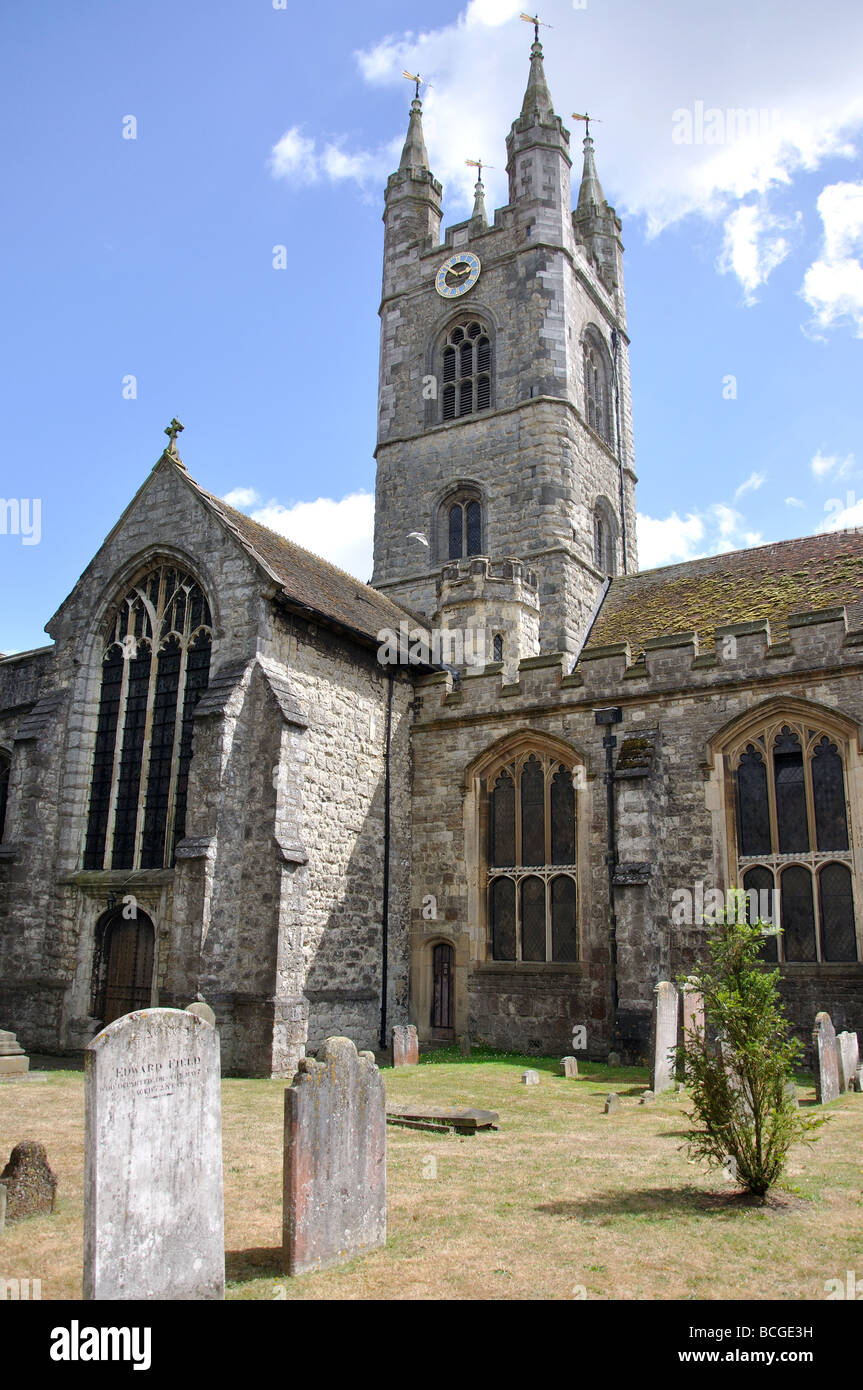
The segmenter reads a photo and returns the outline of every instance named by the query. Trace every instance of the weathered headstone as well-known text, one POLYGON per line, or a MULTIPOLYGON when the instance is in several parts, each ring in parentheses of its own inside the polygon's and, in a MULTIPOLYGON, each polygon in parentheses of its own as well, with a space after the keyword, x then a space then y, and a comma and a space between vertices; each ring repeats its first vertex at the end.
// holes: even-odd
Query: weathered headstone
POLYGON ((526 1069, 521 1076, 521 1084, 528 1085, 535 1085, 539 1084, 539 1073, 534 1069, 526 1069))
POLYGON ((26 1073, 29 1068, 29 1059, 20 1046, 14 1033, 6 1030, 0 1030, 0 1075, 16 1075, 26 1073))
POLYGON ((560 1066, 561 1075, 568 1079, 578 1079, 578 1066, 577 1059, 572 1056, 568 1056, 561 1059, 560 1066))
POLYGON ((662 980, 655 986, 651 1038, 651 1089, 657 1094, 670 1088, 675 1080, 675 1061, 674 1050, 677 1044, 679 1003, 679 994, 675 984, 662 980))
POLYGON ((785 1095, 795 1108, 799 1108, 799 1101, 797 1088, 796 1084, 793 1080, 789 1080, 784 1087, 785 1095))
POLYGON ((857 1032, 844 1031, 837 1036, 837 1042, 840 1072, 840 1084, 843 1092, 855 1090, 857 1072, 860 1065, 859 1044, 857 1032))
POLYGON ((392 1064, 394 1068, 418 1065, 419 1055, 417 1030, 414 1025, 394 1026, 391 1033, 392 1045, 392 1064))
POLYGON ((647 1105, 655 1103, 656 1098, 655 1094, 652 1090, 648 1089, 641 1093, 639 1104, 642 1105, 647 1105))
POLYGON ((617 1093, 612 1092, 607 1095, 604 1107, 604 1113, 608 1114, 616 1112, 620 1107, 620 1100, 617 1093))
POLYGON ((614 1051, 608 1053, 607 1065, 611 1067, 619 1067, 621 1064, 621 1059, 620 1054, 614 1051))
POLYGON ((0 1175, 0 1182, 6 1190, 6 1221, 10 1223, 36 1215, 50 1214, 54 1208, 57 1184, 57 1179, 48 1162, 44 1145, 36 1141, 22 1141, 13 1148, 8 1162, 0 1175))
POLYGON ((467 1057, 471 1056, 472 1045, 469 1035, 460 1035, 459 1040, 459 1045, 460 1055, 467 1057))
POLYGON ((224 1238, 221 1134, 220 1044, 218 1032, 202 1019, 184 1010, 155 1008, 134 1012, 115 1020, 89 1043, 85 1058, 84 1298, 100 1300, 214 1300, 224 1298, 224 1238))
POLYGON ((682 998, 682 1025, 684 1038, 690 1037, 698 1033, 703 1033, 705 1022, 703 995, 696 989, 691 978, 684 983, 682 998))
POLYGON ((209 1024, 214 1027, 216 1026, 216 1016, 214 1010, 204 1000, 197 1000, 187 1007, 185 1011, 193 1015, 202 1019, 209 1024))
POLYGON ((856 1089, 858 1093, 863 1092, 863 1066, 859 1066, 856 1075, 856 1089))
POLYGON ((328 1037, 315 1059, 303 1058, 285 1097, 283 1197, 283 1258, 285 1271, 292 1276, 327 1268, 386 1244, 386 1118, 384 1082, 371 1052, 358 1053, 352 1040, 344 1037, 328 1037))
POLYGON ((830 1015, 825 1012, 819 1012, 816 1016, 813 1034, 813 1042, 815 1053, 815 1075, 816 1097, 819 1103, 824 1104, 837 1098, 841 1090, 839 1055, 835 1032, 830 1015))

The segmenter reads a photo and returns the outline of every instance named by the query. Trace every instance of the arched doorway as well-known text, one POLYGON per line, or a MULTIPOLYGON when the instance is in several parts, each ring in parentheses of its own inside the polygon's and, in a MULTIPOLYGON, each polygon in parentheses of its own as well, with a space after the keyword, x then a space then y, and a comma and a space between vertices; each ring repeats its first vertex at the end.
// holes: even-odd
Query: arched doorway
POLYGON ((151 1001, 154 955, 154 927, 149 917, 139 911, 135 918, 125 919, 121 909, 107 915, 97 931, 96 957, 94 963, 94 981, 93 1016, 103 1021, 105 1025, 126 1014, 149 1006, 151 1001))
POLYGON ((431 1019, 432 1037, 443 1040, 452 1040, 454 1033, 454 1011, 453 976, 454 954, 452 944, 441 942, 433 946, 432 959, 433 981, 431 1019))

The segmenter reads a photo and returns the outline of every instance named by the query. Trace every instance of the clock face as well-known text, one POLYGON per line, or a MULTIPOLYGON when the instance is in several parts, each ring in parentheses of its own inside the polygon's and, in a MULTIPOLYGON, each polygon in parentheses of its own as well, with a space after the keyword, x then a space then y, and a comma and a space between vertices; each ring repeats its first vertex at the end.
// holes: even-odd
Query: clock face
POLYGON ((481 268, 481 262, 475 254, 466 251, 456 253, 450 257, 440 266, 435 279, 435 287, 439 295, 444 298, 453 298, 461 296, 471 289, 478 279, 481 268))

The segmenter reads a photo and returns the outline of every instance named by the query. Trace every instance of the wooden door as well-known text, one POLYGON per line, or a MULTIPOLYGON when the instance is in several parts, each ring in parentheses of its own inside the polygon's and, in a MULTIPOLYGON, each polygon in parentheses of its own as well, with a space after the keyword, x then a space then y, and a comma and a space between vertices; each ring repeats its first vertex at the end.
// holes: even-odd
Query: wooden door
POLYGON ((106 984, 104 1019, 106 1025, 118 1018, 135 1010, 148 1007, 151 1001, 154 949, 154 934, 152 924, 146 917, 140 915, 134 920, 116 919, 108 928, 106 984))
POLYGON ((442 1039, 452 1039, 454 1032, 453 981, 453 947, 447 943, 439 943, 433 949, 433 981, 431 1025, 434 1037, 442 1039))

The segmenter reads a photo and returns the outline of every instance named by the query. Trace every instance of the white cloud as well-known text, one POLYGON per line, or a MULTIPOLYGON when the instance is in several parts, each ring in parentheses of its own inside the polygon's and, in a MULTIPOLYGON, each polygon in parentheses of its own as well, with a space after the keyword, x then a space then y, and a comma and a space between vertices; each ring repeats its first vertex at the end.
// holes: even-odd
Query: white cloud
MULTIPOLYGON (((660 10, 637 0, 575 9, 571 0, 546 0, 543 16, 554 28, 542 31, 548 81, 558 112, 572 131, 573 175, 580 173, 580 129, 570 118, 571 109, 600 110, 604 123, 594 128, 600 174, 607 194, 625 216, 643 215, 652 234, 693 213, 725 221, 725 259, 751 297, 788 253, 787 229, 769 206, 771 192, 789 187, 798 172, 815 170, 826 158, 854 156, 854 135, 863 128, 863 105, 858 56, 863 37, 863 6, 849 6, 846 0, 821 0, 816 24, 809 0, 783 0, 781 24, 772 5, 753 6, 750 0, 725 0, 723 30, 738 36, 736 43, 716 43, 711 15, 691 0, 665 0, 660 10), (681 111, 691 115, 690 141, 680 140, 681 111)), ((298 181, 351 178, 367 189, 394 169, 406 129, 410 89, 401 76, 403 68, 420 73, 434 85, 423 90, 425 133, 433 171, 444 182, 448 223, 470 211, 474 173, 463 164, 467 156, 488 158, 487 203, 490 208, 508 202, 503 140, 518 111, 527 76, 530 29, 518 22, 519 4, 504 0, 470 0, 453 21, 437 28, 392 33, 355 54, 360 73, 369 85, 401 91, 404 101, 389 146, 363 149, 361 136, 328 137, 313 143, 294 125, 275 148, 272 170, 298 181)), ((858 304, 859 283, 835 256, 828 272, 813 267, 807 288, 822 315, 830 304, 858 304)))
POLYGON ((804 508, 805 504, 802 500, 792 496, 790 496, 785 498, 785 505, 788 506, 798 508, 804 508))
POLYGON ((828 504, 828 516, 816 528, 816 534, 821 534, 832 531, 863 527, 863 501, 854 501, 853 494, 849 494, 843 507, 838 499, 831 499, 832 505, 828 504))
POLYGON ((848 475, 854 466, 855 457, 852 452, 843 458, 838 455, 824 455, 819 448, 811 463, 811 469, 814 476, 819 479, 828 476, 839 479, 848 475))
POLYGON ((790 244, 784 233, 801 220, 799 213, 795 222, 771 215, 763 204, 745 204, 738 208, 725 219, 723 247, 718 262, 718 269, 723 273, 734 272, 743 287, 745 303, 752 305, 756 300, 756 290, 766 282, 772 272, 789 255, 790 244))
POLYGON ((749 476, 736 490, 734 494, 734 500, 736 501, 748 491, 756 491, 760 489, 766 480, 767 476, 766 472, 753 471, 749 476))
POLYGON ((228 504, 248 511, 253 520, 290 539, 364 582, 368 581, 372 568, 374 498, 371 493, 355 492, 337 500, 326 498, 284 504, 273 498, 264 503, 255 489, 238 487, 225 494, 224 499, 228 504))
POLYGON ((662 519, 653 518, 645 514, 637 514, 637 528, 640 569, 648 569, 762 544, 761 533, 745 529, 743 516, 727 504, 717 503, 700 512, 691 512, 682 520, 676 511, 662 519))
POLYGON ((261 501, 259 494, 251 488, 238 487, 225 494, 223 499, 228 505, 241 510, 253 506, 261 501))
POLYGON ((813 311, 812 329, 824 331, 847 322, 853 325, 856 337, 863 337, 863 265, 860 260, 863 249, 863 183, 842 182, 826 186, 819 196, 817 205, 824 227, 821 255, 806 271, 801 289, 802 296, 813 311))

